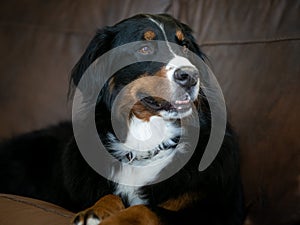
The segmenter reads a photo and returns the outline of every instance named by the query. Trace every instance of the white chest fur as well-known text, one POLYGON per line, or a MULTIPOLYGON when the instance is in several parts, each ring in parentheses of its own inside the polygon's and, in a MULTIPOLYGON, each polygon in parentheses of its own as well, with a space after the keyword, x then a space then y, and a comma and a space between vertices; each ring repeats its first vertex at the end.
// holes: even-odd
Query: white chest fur
POLYGON ((136 160, 129 163, 124 163, 121 169, 118 171, 113 172, 112 176, 114 181, 118 184, 115 191, 115 195, 127 196, 130 205, 143 204, 147 203, 147 200, 142 198, 139 192, 140 187, 145 185, 155 180, 160 171, 169 163, 171 162, 172 158, 175 153, 173 148, 165 149, 160 149, 166 145, 174 145, 172 138, 174 138, 181 135, 181 128, 176 126, 173 122, 164 120, 163 118, 156 116, 152 116, 150 121, 143 121, 135 117, 131 118, 128 134, 125 143, 116 142, 116 140, 112 140, 111 144, 111 148, 116 156, 123 157, 130 152, 133 154, 136 160), (157 151, 158 146, 160 150, 158 154, 151 156, 152 153, 157 151), (149 158, 142 158, 150 154, 149 158), (162 143, 166 143, 163 146, 162 143))
POLYGON ((149 121, 144 121, 134 117, 131 120, 128 133, 126 140, 124 144, 127 148, 137 151, 147 151, 152 150, 160 144, 176 136, 180 135, 180 128, 176 127, 173 122, 167 121, 161 117, 157 116, 152 116, 149 121))

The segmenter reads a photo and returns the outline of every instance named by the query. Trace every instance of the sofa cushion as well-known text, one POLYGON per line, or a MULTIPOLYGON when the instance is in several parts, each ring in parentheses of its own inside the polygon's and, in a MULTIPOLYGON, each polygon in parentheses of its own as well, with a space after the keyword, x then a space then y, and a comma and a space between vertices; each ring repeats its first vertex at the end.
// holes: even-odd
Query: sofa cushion
POLYGON ((52 204, 34 199, 17 196, 14 195, 0 194, 0 224, 7 225, 41 225, 69 225, 72 218, 74 214, 62 208, 52 204))

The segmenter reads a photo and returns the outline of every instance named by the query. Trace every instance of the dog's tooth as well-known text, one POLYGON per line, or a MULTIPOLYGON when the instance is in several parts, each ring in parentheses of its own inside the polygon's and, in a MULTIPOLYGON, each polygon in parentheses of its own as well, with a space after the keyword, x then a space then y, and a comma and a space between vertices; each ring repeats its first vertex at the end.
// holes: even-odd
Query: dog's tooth
POLYGON ((134 156, 132 152, 131 152, 129 152, 129 154, 128 152, 126 156, 130 164, 133 160, 134 158, 134 156))
POLYGON ((130 159, 129 163, 133 162, 133 161, 136 157, 137 156, 135 152, 130 152, 131 154, 131 161, 130 159))
POLYGON ((189 100, 177 100, 176 99, 175 104, 188 104, 189 102, 189 100))

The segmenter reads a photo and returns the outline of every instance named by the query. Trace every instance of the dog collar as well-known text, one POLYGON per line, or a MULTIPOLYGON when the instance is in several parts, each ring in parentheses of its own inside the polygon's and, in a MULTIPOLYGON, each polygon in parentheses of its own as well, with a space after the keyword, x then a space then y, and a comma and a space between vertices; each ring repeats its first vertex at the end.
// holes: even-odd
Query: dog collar
POLYGON ((179 139, 179 137, 176 137, 164 142, 163 142, 155 148, 153 150, 145 151, 129 151, 125 156, 126 159, 123 161, 127 161, 129 163, 136 161, 148 160, 153 158, 163 151, 167 151, 168 150, 173 149, 177 146, 179 139))

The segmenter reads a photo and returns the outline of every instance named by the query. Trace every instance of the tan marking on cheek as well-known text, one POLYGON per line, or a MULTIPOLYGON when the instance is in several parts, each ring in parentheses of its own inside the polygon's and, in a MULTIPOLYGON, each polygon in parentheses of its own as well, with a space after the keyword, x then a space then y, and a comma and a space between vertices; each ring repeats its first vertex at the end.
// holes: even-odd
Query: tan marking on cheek
POLYGON ((138 118, 144 121, 149 121, 152 116, 157 115, 158 115, 158 113, 147 108, 141 103, 137 97, 138 93, 145 93, 149 95, 154 95, 154 91, 150 89, 153 85, 153 79, 149 79, 149 75, 148 77, 147 74, 143 74, 140 78, 133 82, 130 91, 130 98, 134 100, 135 104, 133 106, 131 110, 131 113, 135 115, 138 118))
POLYGON ((176 36, 179 41, 183 41, 185 37, 184 36, 184 35, 181 30, 177 30, 176 32, 176 36))
POLYGON ((159 205, 161 207, 171 211, 178 211, 185 208, 189 206, 201 198, 201 194, 199 193, 186 193, 176 198, 167 200, 167 201, 159 205))
POLYGON ((159 96, 166 96, 166 99, 172 95, 171 90, 171 85, 169 80, 165 78, 166 76, 166 72, 165 68, 163 68, 152 76, 145 74, 141 75, 139 79, 135 80, 128 85, 125 91, 121 97, 122 101, 118 105, 118 110, 117 108, 118 113, 122 114, 122 112, 130 112, 130 115, 123 115, 123 117, 126 116, 130 118, 130 116, 134 115, 138 118, 145 121, 149 121, 151 117, 155 115, 159 116, 158 112, 150 109, 144 106, 139 100, 137 96, 141 93, 151 96, 159 103, 164 100, 159 96))
POLYGON ((147 40, 153 40, 155 38, 156 34, 152 31, 148 31, 144 33, 144 39, 147 40))
POLYGON ((139 79, 133 82, 132 88, 130 92, 131 98, 135 98, 136 103, 132 109, 132 113, 138 117, 138 118, 146 121, 150 121, 150 117, 155 115, 159 116, 158 112, 150 109, 144 106, 137 98, 138 93, 142 93, 149 96, 153 97, 157 102, 158 104, 162 102, 164 100, 161 97, 167 96, 165 97, 167 98, 171 96, 171 91, 170 82, 169 80, 165 78, 166 74, 166 72, 165 68, 163 68, 160 70, 152 76, 147 75, 147 74, 143 76, 139 79))
POLYGON ((155 74, 154 76, 166 78, 167 76, 167 71, 165 67, 164 67, 156 73, 155 74))
POLYGON ((158 114, 152 111, 149 111, 144 105, 139 102, 135 104, 132 109, 132 114, 133 114, 139 119, 144 121, 149 122, 151 117, 155 115, 159 115, 158 114))
POLYGON ((143 81, 144 74, 142 77, 130 83, 122 93, 122 96, 119 96, 119 101, 116 107, 116 115, 123 120, 127 120, 128 121, 131 116, 134 115, 138 118, 145 121, 149 121, 151 116, 156 115, 155 112, 148 110, 143 104, 142 105, 137 97, 137 96, 139 92, 143 92, 147 93, 145 87, 147 82, 143 81))

